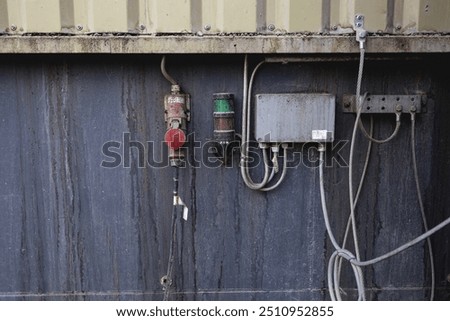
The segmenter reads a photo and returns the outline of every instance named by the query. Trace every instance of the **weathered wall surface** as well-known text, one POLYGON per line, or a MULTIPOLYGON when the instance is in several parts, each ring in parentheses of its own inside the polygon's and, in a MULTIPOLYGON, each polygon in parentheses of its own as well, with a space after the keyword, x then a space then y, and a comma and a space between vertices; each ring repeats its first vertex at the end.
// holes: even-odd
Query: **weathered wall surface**
MULTIPOLYGON (((138 149, 118 150, 125 159, 130 155, 130 167, 101 168, 101 161, 110 159, 102 155, 102 145, 109 140, 123 143, 123 133, 130 133, 131 141, 154 141, 159 148, 165 129, 162 101, 171 88, 159 71, 160 55, 140 56, 16 56, 4 55, 0 63, 0 178, 0 299, 86 299, 163 299, 159 279, 165 272, 169 250, 172 182, 172 168, 155 168, 154 162, 165 160, 166 149, 149 152, 154 164, 139 168, 138 149)), ((319 300, 328 298, 326 287, 326 265, 333 248, 327 240, 320 206, 318 169, 313 166, 316 154, 292 154, 306 150, 297 145, 289 154, 299 166, 288 170, 286 181, 277 190, 265 194, 247 189, 241 179, 236 156, 233 168, 188 167, 180 171, 180 193, 190 210, 188 222, 180 221, 175 271, 176 299, 249 300, 319 300)), ((435 101, 426 114, 418 115, 417 134, 418 161, 426 210, 432 227, 448 215, 450 132, 447 125, 450 113, 447 107, 450 97, 446 80, 449 70, 448 55, 418 57, 414 60, 368 61, 362 88, 376 94, 403 94, 425 92, 435 101)), ((357 210, 363 258, 369 258, 384 253, 421 233, 422 229, 411 164, 409 118, 405 114, 399 136, 389 144, 374 147, 366 182, 357 210)), ((192 119, 188 129, 202 144, 212 137, 212 92, 230 92, 236 95, 237 124, 239 129, 242 92, 242 56, 169 56, 167 68, 192 97, 192 119)), ((355 92, 357 61, 343 62, 313 62, 284 65, 274 64, 263 66, 256 80, 254 93, 299 92, 323 92, 335 94, 339 102, 342 95, 355 92)), ((430 281, 427 253, 422 243, 394 258, 364 270, 370 299, 424 299, 428 297, 430 281)), ((334 226, 341 240, 348 213, 347 168, 335 164, 325 170, 327 196, 334 226)), ((447 277, 450 272, 449 227, 432 237, 435 250, 438 299, 449 299, 447 277)), ((350 139, 354 115, 342 113, 338 104, 336 115, 336 140, 350 139)), ((376 117, 375 136, 387 136, 393 129, 394 117, 376 117)), ((366 143, 360 134, 357 154, 358 174, 364 158, 366 143)), ((202 159, 202 152, 189 146, 189 159, 202 159)), ((345 270, 344 287, 354 285, 349 270, 345 270)), ((348 144, 340 153, 348 159, 348 144)), ((261 57, 251 56, 252 64, 261 57)))

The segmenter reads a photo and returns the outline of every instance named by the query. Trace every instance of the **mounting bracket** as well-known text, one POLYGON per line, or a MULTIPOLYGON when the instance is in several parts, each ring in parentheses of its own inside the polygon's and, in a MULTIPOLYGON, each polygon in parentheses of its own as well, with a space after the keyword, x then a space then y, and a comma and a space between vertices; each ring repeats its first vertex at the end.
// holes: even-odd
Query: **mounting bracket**
MULTIPOLYGON (((394 113, 398 112, 407 113, 413 111, 417 113, 421 113, 426 112, 427 95, 372 95, 368 94, 362 104, 361 113, 394 113)), ((356 95, 344 95, 342 104, 344 112, 351 113, 356 113, 357 109, 356 100, 356 95)))
POLYGON ((355 16, 354 23, 354 27, 356 34, 356 39, 358 43, 359 41, 360 47, 360 48, 364 48, 364 44, 366 40, 367 35, 367 31, 366 31, 364 26, 365 18, 363 14, 356 14, 355 16))

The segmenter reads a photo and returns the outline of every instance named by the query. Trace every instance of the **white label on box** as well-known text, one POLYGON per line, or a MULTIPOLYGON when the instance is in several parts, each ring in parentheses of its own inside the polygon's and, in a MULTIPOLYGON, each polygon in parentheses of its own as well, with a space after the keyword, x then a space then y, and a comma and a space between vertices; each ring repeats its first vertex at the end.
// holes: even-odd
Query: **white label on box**
POLYGON ((325 141, 327 140, 328 132, 327 130, 312 130, 312 139, 315 140, 320 140, 325 141))

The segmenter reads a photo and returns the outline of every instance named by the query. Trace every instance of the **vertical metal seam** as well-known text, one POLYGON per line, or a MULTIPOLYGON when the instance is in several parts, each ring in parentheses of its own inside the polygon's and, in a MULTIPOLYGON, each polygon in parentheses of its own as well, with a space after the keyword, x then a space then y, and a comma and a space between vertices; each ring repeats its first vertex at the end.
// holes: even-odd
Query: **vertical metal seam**
POLYGON ((8 5, 7 1, 2 1, 1 4, 4 4, 1 6, 0 4, 0 8, 2 9, 0 12, 0 32, 4 32, 5 30, 9 28, 10 24, 9 20, 8 5))
POLYGON ((190 3, 190 10, 191 28, 191 32, 194 33, 199 32, 197 31, 202 31, 202 0, 191 0, 190 3))
POLYGON ((74 1, 72 0, 59 0, 60 18, 60 23, 61 31, 72 28, 75 26, 74 7, 74 1))
POLYGON ((393 33, 394 29, 394 18, 395 4, 395 0, 388 0, 387 5, 386 24, 386 26, 385 31, 389 33, 393 33))
POLYGON ((322 23, 321 21, 322 27, 322 33, 327 33, 330 31, 331 11, 331 1, 329 0, 323 0, 322 3, 322 23))
POLYGON ((140 7, 139 0, 128 0, 127 3, 127 31, 133 33, 137 32, 140 28, 143 32, 144 31, 146 27, 143 23, 139 21, 139 13, 140 7), (142 28, 139 27, 142 25, 142 28))
MULTIPOLYGON (((19 13, 21 21, 20 22, 24 32, 28 32, 29 22, 28 24, 27 13, 27 4, 22 0, 19 4, 19 13)), ((18 24, 19 22, 15 23, 18 24)))
POLYGON ((265 32, 266 30, 267 11, 267 5, 266 0, 257 0, 256 5, 256 32, 265 32))

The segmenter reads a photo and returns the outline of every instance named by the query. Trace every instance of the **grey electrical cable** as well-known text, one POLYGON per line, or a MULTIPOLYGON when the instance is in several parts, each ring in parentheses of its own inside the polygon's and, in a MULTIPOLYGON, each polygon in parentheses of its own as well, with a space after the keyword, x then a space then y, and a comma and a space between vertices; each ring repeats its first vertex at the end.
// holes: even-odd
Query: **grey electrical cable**
MULTIPOLYGON (((348 177, 349 191, 350 215, 349 219, 351 222, 354 245, 357 260, 360 260, 359 245, 356 226, 355 209, 355 203, 353 189, 353 158, 357 127, 360 122, 362 124, 361 120, 362 102, 367 98, 367 93, 365 93, 361 100, 361 91, 362 79, 364 68, 365 50, 363 42, 360 42, 360 55, 356 91, 356 99, 357 109, 356 118, 353 129, 350 148, 349 163, 349 173, 348 177)), ((336 298, 341 299, 339 291, 340 269, 342 262, 340 258, 335 266, 335 259, 330 260, 330 269, 334 266, 333 271, 334 271, 333 276, 334 286, 330 287, 330 291, 336 291, 336 298)), ((361 271, 358 271, 359 275, 358 277, 355 276, 358 282, 362 284, 362 290, 358 290, 359 299, 365 300, 364 279, 361 271)), ((330 279, 331 275, 328 276, 330 279)))
POLYGON ((362 122, 360 118, 359 123, 359 127, 361 130, 364 136, 369 140, 375 143, 381 144, 386 143, 390 141, 394 138, 395 138, 399 131, 401 124, 400 115, 401 117, 401 112, 396 112, 396 124, 395 128, 393 132, 388 138, 384 139, 376 139, 371 136, 373 135, 369 135, 364 127, 363 123, 362 122))
POLYGON ((378 263, 395 255, 402 252, 411 247, 424 240, 443 228, 450 224, 450 216, 448 218, 425 233, 395 249, 385 254, 370 260, 364 261, 359 261, 354 258, 350 259, 351 263, 358 266, 366 266, 378 263))
POLYGON ((242 123, 241 146, 241 163, 240 165, 241 175, 244 181, 247 186, 251 185, 246 178, 245 166, 247 161, 247 154, 246 156, 248 146, 245 145, 249 143, 246 140, 246 108, 248 84, 248 58, 246 54, 244 58, 243 82, 243 90, 242 113, 242 123))
MULTIPOLYGON (((450 217, 421 235, 389 252, 367 261, 361 261, 358 252, 358 244, 355 220, 355 210, 356 204, 359 194, 353 195, 353 177, 352 173, 354 148, 357 128, 360 123, 362 104, 367 94, 365 94, 362 101, 360 96, 364 62, 365 51, 363 42, 360 42, 360 62, 359 67, 356 93, 357 105, 357 112, 352 134, 349 163, 349 189, 350 211, 350 218, 355 245, 356 256, 344 248, 345 244, 341 248, 338 244, 331 228, 325 197, 323 171, 323 156, 325 149, 325 145, 321 144, 319 146, 320 161, 319 170, 320 192, 322 208, 326 229, 335 251, 331 256, 329 262, 327 275, 329 292, 332 300, 341 300, 339 289, 340 273, 342 259, 349 261, 352 267, 357 285, 358 295, 358 300, 365 300, 365 292, 363 276, 361 267, 375 264, 398 254, 426 239, 441 229, 450 224, 450 217)), ((422 199, 420 193, 420 186, 418 177, 417 164, 415 157, 415 119, 412 114, 412 145, 414 173, 416 182, 416 187, 425 230, 428 230, 422 199)), ((392 135, 384 140, 380 140, 374 139, 364 131, 370 142, 376 142, 381 143, 386 142, 392 139, 397 135, 400 125, 401 112, 396 112, 396 127, 392 135)), ((434 292, 434 260, 432 264, 432 292, 434 292)), ((348 234, 349 225, 348 223, 344 239, 345 241, 348 234)), ((362 177, 358 191, 361 187, 362 177)), ((432 250, 430 258, 432 261, 432 250)))
MULTIPOLYGON (((260 67, 264 64, 264 60, 258 64, 254 69, 251 75, 248 87, 247 101, 245 110, 246 114, 246 126, 245 139, 248 145, 250 140, 251 113, 251 106, 252 88, 256 73, 260 67)), ((265 170, 264 173, 265 173, 264 178, 262 182, 258 184, 253 182, 250 176, 248 166, 245 166, 245 173, 248 181, 253 185, 253 189, 257 189, 259 190, 263 188, 268 182, 270 177, 269 172, 268 161, 267 150, 263 149, 263 158, 265 170)), ((248 149, 246 155, 248 157, 248 149)), ((247 148, 250 146, 246 146, 247 148)))
POLYGON ((259 190, 265 186, 269 181, 271 178, 270 171, 268 163, 267 149, 263 148, 262 152, 263 156, 264 171, 264 175, 263 180, 259 183, 254 183, 249 174, 248 161, 248 154, 246 154, 245 159, 246 160, 242 160, 241 169, 241 173, 245 183, 250 189, 259 190))
POLYGON ((271 182, 276 173, 275 174, 275 170, 273 167, 272 170, 271 170, 269 178, 268 183, 271 182))
MULTIPOLYGON (((349 162, 348 182, 349 186, 349 193, 350 215, 352 226, 353 237, 356 257, 360 261, 359 245, 357 233, 354 203, 353 180, 353 158, 355 142, 356 138, 357 126, 361 117, 362 101, 364 101, 367 96, 366 92, 361 100, 361 96, 360 98, 363 72, 364 68, 364 64, 365 50, 363 44, 360 47, 360 57, 357 80, 356 95, 357 109, 356 118, 353 129, 350 147, 349 162)), ((365 291, 363 291, 362 296, 365 301, 365 291)))
POLYGON ((287 171, 287 148, 284 148, 283 157, 283 168, 282 173, 280 177, 276 183, 273 186, 262 188, 261 191, 270 191, 278 187, 283 181, 286 175, 287 171))
POLYGON ((335 249, 341 249, 332 231, 328 216, 328 212, 326 203, 324 185, 324 178, 323 171, 324 155, 325 147, 322 143, 319 146, 319 180, 321 200, 321 204, 324 217, 325 224, 328 235, 332 244, 335 249))
MULTIPOLYGON (((244 84, 243 88, 244 94, 243 98, 242 119, 242 133, 241 156, 241 174, 246 185, 250 188, 256 190, 261 190, 270 182, 274 175, 274 171, 271 172, 269 166, 269 162, 266 148, 262 148, 264 167, 264 175, 263 180, 259 183, 255 183, 250 176, 248 162, 249 156, 248 158, 250 139, 251 109, 251 97, 253 82, 257 71, 264 62, 264 60, 258 64, 253 71, 249 83, 247 83, 248 75, 248 58, 246 54, 244 62, 244 84)), ((272 190, 274 188, 270 188, 264 191, 272 190)))
MULTIPOLYGON (((373 259, 365 261, 360 261, 350 252, 344 249, 341 249, 337 243, 329 223, 328 213, 325 198, 323 175, 323 166, 322 161, 319 168, 321 197, 323 214, 324 214, 325 225, 331 241, 336 250, 333 254, 330 260, 329 272, 328 279, 331 297, 336 299, 335 292, 333 289, 332 281, 333 267, 336 256, 339 256, 349 261, 353 265, 361 267, 371 265, 380 262, 393 256, 413 246, 422 241, 446 226, 450 223, 450 217, 445 220, 433 228, 409 242, 383 255, 373 259)), ((323 160, 323 150, 319 150, 321 154, 320 159, 323 160)))
MULTIPOLYGON (((366 92, 361 100, 361 93, 362 75, 363 77, 365 50, 363 42, 360 42, 360 55, 356 91, 356 100, 357 108, 356 117, 352 133, 349 160, 349 173, 348 177, 349 191, 350 215, 354 245, 357 260, 360 260, 359 245, 356 226, 355 209, 355 203, 353 189, 353 158, 357 127, 361 117, 362 103, 367 97, 367 93, 366 92)), ((329 263, 329 270, 328 277, 330 296, 333 291, 332 300, 338 299, 341 300, 339 289, 339 276, 340 272, 341 260, 336 261, 336 256, 331 256, 329 263)), ((361 270, 357 270, 355 273, 355 277, 358 287, 358 300, 365 300, 365 294, 363 274, 361 270)), ((324 213, 326 210, 326 204, 322 205, 324 213)), ((339 248, 335 245, 336 250, 339 252, 339 248)), ((320 184, 324 184, 322 180, 320 184)), ((325 216, 329 216, 327 212, 325 216)))
MULTIPOLYGON (((337 292, 336 285, 332 282, 338 279, 336 272, 335 263, 337 258, 340 257, 349 261, 354 266, 359 266, 359 267, 371 265, 380 262, 393 256, 409 248, 422 241, 446 226, 446 225, 450 224, 450 217, 432 229, 409 242, 379 257, 366 261, 361 261, 354 257, 350 252, 339 247, 333 234, 330 227, 324 193, 324 187, 321 185, 321 192, 322 208, 324 213, 325 223, 330 239, 337 251, 331 256, 329 264, 328 281, 331 299, 335 300, 340 297, 335 295, 337 292)), ((356 274, 355 269, 354 271, 357 282, 359 297, 361 297, 362 286, 360 285, 361 281, 357 276, 361 273, 359 269, 356 274)), ((321 163, 320 172, 320 184, 323 185, 323 168, 321 163)), ((416 126, 412 125, 413 129, 416 126)))
MULTIPOLYGON (((383 141, 372 138, 366 131, 361 120, 361 115, 363 102, 366 100, 367 94, 366 92, 361 99, 361 89, 365 58, 365 40, 359 41, 360 47, 360 55, 356 91, 356 104, 357 106, 356 117, 352 133, 349 160, 349 173, 348 177, 349 193, 350 217, 356 258, 360 262, 359 243, 357 233, 356 222, 355 207, 356 207, 353 190, 353 157, 355 145, 357 128, 359 126, 362 130, 364 135, 372 142, 382 143, 391 140, 397 135, 400 125, 400 114, 397 112, 396 123, 396 127, 393 134, 383 141)), ((338 276, 340 273, 341 261, 339 258, 337 266, 335 266, 333 276, 335 291, 337 291, 337 298, 341 299, 339 291, 339 285, 340 277, 338 276)), ((362 290, 358 290, 359 299, 365 300, 365 296, 364 281, 362 271, 358 270, 359 278, 355 276, 358 281, 362 284, 362 290)))
MULTIPOLYGON (((358 187, 355 197, 354 204, 353 206, 356 208, 366 175, 371 153, 372 145, 372 141, 369 140, 366 153, 363 169, 361 175, 360 181, 358 187)), ((334 273, 338 275, 334 281, 335 285, 336 296, 338 300, 342 300, 340 293, 340 279, 342 262, 342 258, 338 257, 335 267, 338 270, 334 273)), ((351 225, 351 216, 350 213, 348 218, 346 227, 341 248, 345 248, 348 235, 351 225)), ((370 127, 369 132, 371 136, 373 133, 373 117, 370 117, 370 127)))
MULTIPOLYGON (((352 253, 346 250, 341 248, 337 242, 330 225, 329 216, 326 203, 324 185, 324 181, 323 168, 325 147, 322 143, 319 146, 319 179, 321 202, 323 215, 326 228, 327 232, 332 244, 336 251, 332 255, 330 259, 330 263, 328 267, 328 276, 327 276, 330 295, 333 301, 336 301, 336 299, 333 281, 334 279, 333 274, 335 263, 336 258, 338 255, 349 260, 354 257, 352 253)), ((352 267, 357 285, 358 291, 358 300, 365 300, 363 280, 361 279, 362 274, 361 270, 359 267, 352 265, 352 267)))
MULTIPOLYGON (((337 250, 331 255, 327 273, 328 283, 329 290, 331 299, 336 302, 340 298, 335 296, 336 291, 333 289, 334 285, 332 280, 337 276, 332 273, 336 271, 331 268, 336 265, 336 259, 341 257, 344 259, 349 260, 352 254, 346 250, 342 249, 341 250, 337 250)), ((365 291, 364 286, 362 282, 362 272, 360 267, 353 265, 351 265, 357 285, 358 295, 358 301, 362 301, 366 298, 362 295, 365 291)))
MULTIPOLYGON (((335 260, 337 256, 349 261, 353 266, 359 267, 366 266, 378 263, 400 253, 424 240, 443 228, 450 224, 450 217, 423 234, 397 248, 385 254, 367 261, 360 261, 349 251, 341 248, 338 244, 335 238, 330 225, 328 212, 326 203, 324 187, 323 166, 323 160, 324 146, 323 149, 319 148, 319 160, 320 158, 319 172, 320 192, 322 209, 326 228, 328 235, 332 243, 336 250, 330 259, 331 263, 328 268, 328 281, 331 299, 336 299, 333 283, 333 268, 335 260)), ((361 280, 358 278, 361 272, 355 272, 354 268, 355 279, 356 278, 359 296, 361 299, 363 288, 361 285, 361 280)))
MULTIPOLYGON (((366 153, 363 169, 358 187, 354 202, 354 207, 356 207, 363 185, 365 179, 369 161, 371 153, 372 146, 372 142, 370 141, 369 141, 366 153)), ((346 242, 351 225, 351 216, 349 215, 345 232, 344 234, 342 248, 345 248, 346 242)), ((371 116, 370 121, 370 134, 374 133, 373 132, 373 119, 371 116)))
POLYGON ((275 175, 278 171, 279 170, 278 165, 278 152, 274 152, 273 155, 272 162, 273 166, 267 184, 271 182, 275 175))
POLYGON ((170 76, 166 70, 165 66, 165 62, 166 56, 163 56, 161 62, 161 71, 164 77, 173 85, 178 85, 178 83, 170 76))
POLYGON ((249 139, 249 135, 250 121, 251 112, 250 110, 251 106, 252 90, 254 80, 256 73, 261 66, 266 62, 264 61, 260 61, 254 69, 251 75, 250 80, 248 87, 248 91, 246 109, 247 116, 246 119, 246 123, 248 139, 249 139))
MULTIPOLYGON (((417 162, 416 157, 415 142, 416 144, 415 135, 415 112, 411 112, 411 151, 412 155, 413 169, 418 200, 422 219, 425 232, 429 231, 428 230, 428 225, 427 221, 423 202, 421 194, 420 182, 419 179, 417 162)), ((434 301, 435 283, 435 269, 434 264, 433 251, 431 242, 430 238, 427 238, 428 253, 430 259, 431 281, 431 286, 430 301, 434 301)))
MULTIPOLYGON (((425 231, 426 233, 428 230, 428 225, 426 219, 423 203, 420 191, 420 185, 418 175, 416 156, 415 149, 415 115, 416 114, 412 113, 411 118, 411 140, 413 164, 413 168, 415 179, 417 194, 418 199, 425 231)), ((428 247, 430 259, 431 278, 432 280, 430 300, 434 300, 435 282, 435 271, 434 266, 433 253, 431 244, 431 240, 427 238, 428 247)), ((355 207, 358 200, 368 163, 368 158, 370 154, 371 140, 370 140, 363 171, 357 193, 355 197, 355 207)), ((343 242, 342 248, 345 248, 346 241, 348 234, 350 226, 350 218, 349 218, 346 229, 343 242)), ((335 283, 336 288, 338 289, 339 276, 341 267, 340 268, 341 259, 338 262, 338 280, 336 285, 335 283)), ((373 125, 373 120, 371 117, 371 123, 370 136, 372 135, 373 125)), ((336 295, 338 298, 338 293, 336 295)))
POLYGON ((360 98, 362 80, 364 65, 365 50, 363 46, 360 49, 360 58, 358 71, 357 82, 356 96, 357 106, 357 111, 356 118, 352 134, 350 149, 349 160, 349 173, 348 177, 349 187, 350 214, 350 216, 352 223, 353 236, 355 248, 356 256, 359 260, 360 258, 358 239, 356 231, 356 223, 354 209, 353 179, 353 161, 354 147, 356 138, 357 124, 359 123, 361 115, 362 103, 365 99, 367 95, 366 92, 361 100, 361 96, 360 98))
MULTIPOLYGON (((258 190, 262 188, 266 185, 269 180, 270 176, 270 170, 269 170, 267 153, 263 149, 264 172, 264 176, 263 180, 259 183, 255 183, 251 178, 249 173, 248 162, 248 158, 250 134, 249 130, 250 122, 250 112, 247 98, 249 94, 249 85, 247 81, 248 77, 248 58, 245 54, 244 65, 244 73, 243 96, 242 119, 242 133, 241 156, 241 175, 243 179, 245 184, 251 189, 258 190)), ((253 72, 252 77, 253 80, 256 71, 262 63, 261 62, 253 72)))

